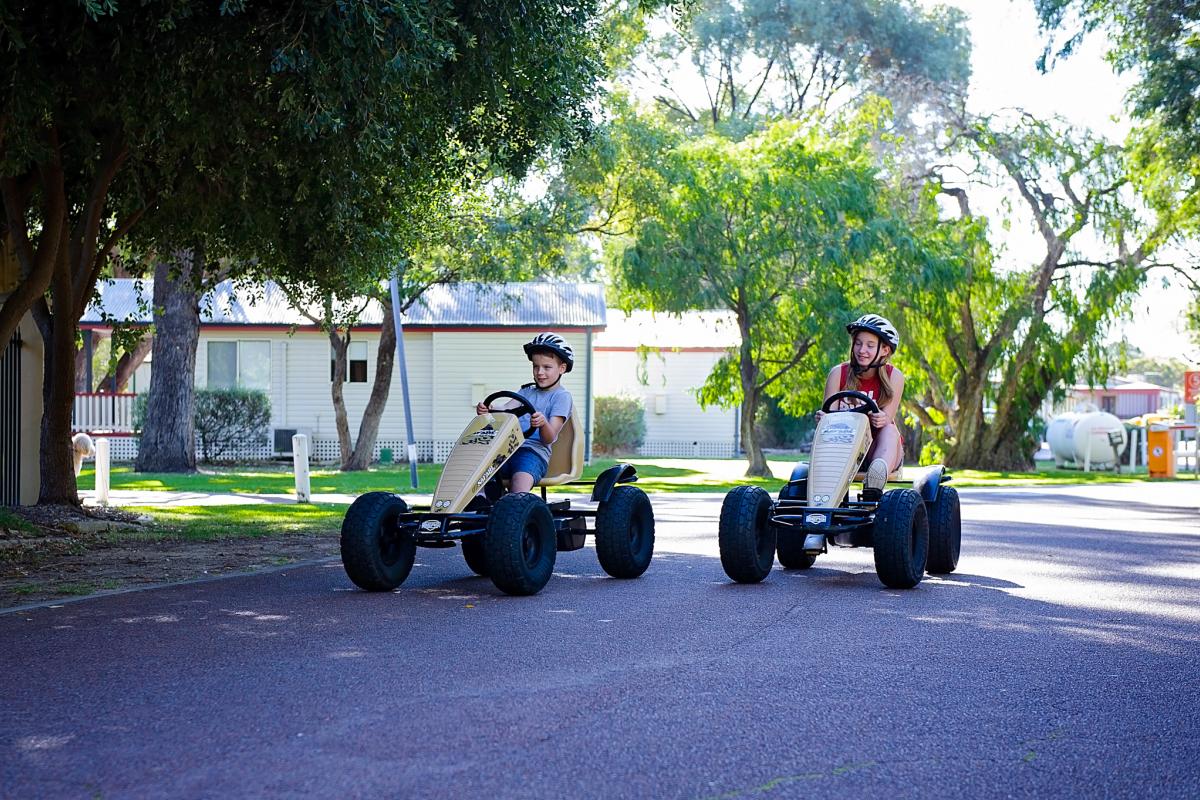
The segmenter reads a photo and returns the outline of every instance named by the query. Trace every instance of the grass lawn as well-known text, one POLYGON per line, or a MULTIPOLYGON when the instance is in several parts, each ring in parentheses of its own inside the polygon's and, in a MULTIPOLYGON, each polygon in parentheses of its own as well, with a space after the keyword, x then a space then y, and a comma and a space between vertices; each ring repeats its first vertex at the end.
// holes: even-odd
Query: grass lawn
POLYGON ((156 523, 148 534, 121 533, 119 537, 126 541, 140 538, 150 540, 172 537, 195 541, 211 541, 234 535, 240 537, 268 537, 283 534, 325 534, 339 531, 347 507, 341 504, 254 504, 241 505, 174 506, 170 507, 124 507, 123 510, 151 515, 156 523))
MULTIPOLYGON (((774 477, 749 479, 743 476, 746 463, 743 459, 679 459, 638 457, 626 459, 637 467, 640 487, 651 492, 726 492, 739 485, 756 484, 770 491, 776 491, 788 477, 794 464, 792 460, 772 459, 768 461, 774 477)), ((136 473, 128 466, 113 466, 110 485, 112 489, 217 493, 290 494, 295 487, 289 465, 257 465, 236 467, 205 467, 196 474, 170 474, 136 473)), ((1043 467, 1033 472, 993 472, 962 470, 953 472, 955 486, 1022 486, 1142 481, 1149 480, 1144 470, 1137 473, 1084 472, 1043 467)), ((368 471, 343 473, 332 469, 316 469, 311 474, 311 489, 314 494, 338 493, 356 495, 371 491, 394 491, 411 494, 408 465, 375 466, 368 471)), ((441 464, 420 464, 418 469, 420 488, 414 493, 431 493, 441 471, 441 464)), ((612 459, 596 459, 584 472, 584 479, 591 479, 616 462, 612 459)), ((79 489, 94 489, 94 471, 86 468, 79 477, 79 489)))

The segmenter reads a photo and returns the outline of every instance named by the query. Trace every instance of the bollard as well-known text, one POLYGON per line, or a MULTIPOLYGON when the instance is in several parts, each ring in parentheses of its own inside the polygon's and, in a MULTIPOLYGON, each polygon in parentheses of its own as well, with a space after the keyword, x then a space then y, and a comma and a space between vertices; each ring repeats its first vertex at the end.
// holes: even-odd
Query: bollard
POLYGON ((97 438, 94 443, 96 451, 95 458, 95 488, 97 501, 100 505, 107 506, 109 502, 110 466, 110 441, 106 438, 97 438))
POLYGON ((1134 427, 1130 433, 1131 439, 1129 446, 1129 469, 1132 474, 1136 467, 1136 455, 1138 451, 1139 433, 1139 429, 1134 427))
POLYGON ((311 491, 309 469, 308 446, 308 437, 304 434, 295 434, 292 438, 296 499, 298 503, 306 503, 311 501, 311 491))

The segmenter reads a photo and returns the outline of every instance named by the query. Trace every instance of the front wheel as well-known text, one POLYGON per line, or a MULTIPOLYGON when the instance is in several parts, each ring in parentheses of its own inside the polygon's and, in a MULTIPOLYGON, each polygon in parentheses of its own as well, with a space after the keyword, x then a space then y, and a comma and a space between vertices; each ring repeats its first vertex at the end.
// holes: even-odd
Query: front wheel
POLYGON ((957 491, 950 487, 940 487, 937 499, 927 507, 929 522, 929 553, 927 571, 933 574, 947 574, 955 571, 959 559, 961 539, 961 521, 960 506, 957 491))
POLYGON ((769 573, 773 564, 776 546, 776 533, 769 521, 772 505, 770 494, 757 486, 740 486, 731 491, 724 499, 719 522, 719 546, 722 566, 729 577, 740 583, 760 583, 769 573))
POLYGON ((503 495, 493 506, 483 538, 483 546, 489 576, 499 590, 512 595, 534 595, 545 586, 552 574, 557 552, 553 517, 547 505, 536 495, 528 493, 503 495))
POLYGON ((615 578, 628 579, 637 578, 645 572, 651 562, 654 546, 654 518, 652 506, 645 492, 634 486, 617 486, 608 500, 599 504, 596 519, 595 542, 598 560, 606 573, 615 578))
POLYGON ((914 588, 921 580, 925 571, 929 542, 929 526, 925 507, 920 494, 912 489, 899 489, 884 493, 875 516, 873 536, 875 564, 878 576, 882 583, 890 588, 914 588))
POLYGON ((407 505, 402 498, 387 492, 373 492, 357 497, 348 510, 342 524, 340 542, 342 561, 347 574, 355 585, 367 591, 389 591, 399 586, 408 577, 415 560, 415 543, 411 536, 400 530, 399 517, 407 512, 407 505))

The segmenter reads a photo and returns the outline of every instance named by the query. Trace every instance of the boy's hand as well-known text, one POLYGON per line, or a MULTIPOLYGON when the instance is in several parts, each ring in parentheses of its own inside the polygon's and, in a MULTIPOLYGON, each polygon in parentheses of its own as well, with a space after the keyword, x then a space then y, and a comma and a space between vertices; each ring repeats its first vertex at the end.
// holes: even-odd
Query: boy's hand
POLYGON ((547 423, 546 417, 540 412, 536 412, 530 416, 530 423, 532 428, 540 428, 546 425, 547 423))
POLYGON ((477 414, 482 415, 488 413, 488 408, 483 402, 479 402, 476 407, 477 414))
POLYGON ((821 420, 826 413, 822 410, 817 410, 814 415, 817 422, 821 420))

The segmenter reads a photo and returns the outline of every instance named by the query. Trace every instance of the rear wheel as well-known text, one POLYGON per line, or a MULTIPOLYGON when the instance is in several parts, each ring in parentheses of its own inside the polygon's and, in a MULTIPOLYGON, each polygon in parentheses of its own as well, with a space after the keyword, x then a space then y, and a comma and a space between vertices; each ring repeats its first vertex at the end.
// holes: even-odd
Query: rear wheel
POLYGON ((950 487, 940 487, 937 499, 927 507, 929 522, 929 553, 927 571, 933 574, 950 574, 956 569, 959 558, 961 538, 961 520, 959 499, 956 490, 950 487))
POLYGON ((400 586, 408 576, 415 561, 415 543, 410 535, 400 532, 399 517, 407 512, 407 506, 402 498, 388 492, 371 492, 358 497, 349 508, 343 521, 340 542, 343 564, 347 574, 354 584, 367 591, 388 591, 400 586))
POLYGON ((884 492, 875 516, 873 535, 874 557, 878 577, 884 585, 893 588, 911 588, 919 584, 925 571, 929 542, 929 527, 925 506, 919 493, 911 488, 884 492))
POLYGON ((598 504, 596 521, 595 542, 598 559, 602 568, 612 577, 626 579, 637 578, 645 572, 651 562, 654 546, 654 519, 652 506, 646 494, 639 488, 625 485, 616 487, 608 500, 598 504))
POLYGON ((533 493, 505 494, 493 506, 483 538, 483 545, 488 575, 501 591, 514 595, 534 595, 545 586, 552 574, 556 558, 556 539, 552 515, 546 504, 533 493))
POLYGON ((723 501, 719 524, 719 545, 722 566, 729 577, 740 583, 753 583, 762 581, 770 572, 774 560, 776 545, 776 534, 769 522, 772 502, 769 494, 761 488, 753 486, 740 486, 731 491, 723 501))
POLYGON ((477 575, 484 577, 488 576, 487 560, 482 535, 472 535, 464 538, 460 542, 464 558, 468 567, 477 575))
POLYGON ((816 554, 805 552, 803 548, 805 536, 802 530, 782 530, 777 535, 777 554, 780 564, 786 569, 808 569, 813 565, 816 559, 816 554))

